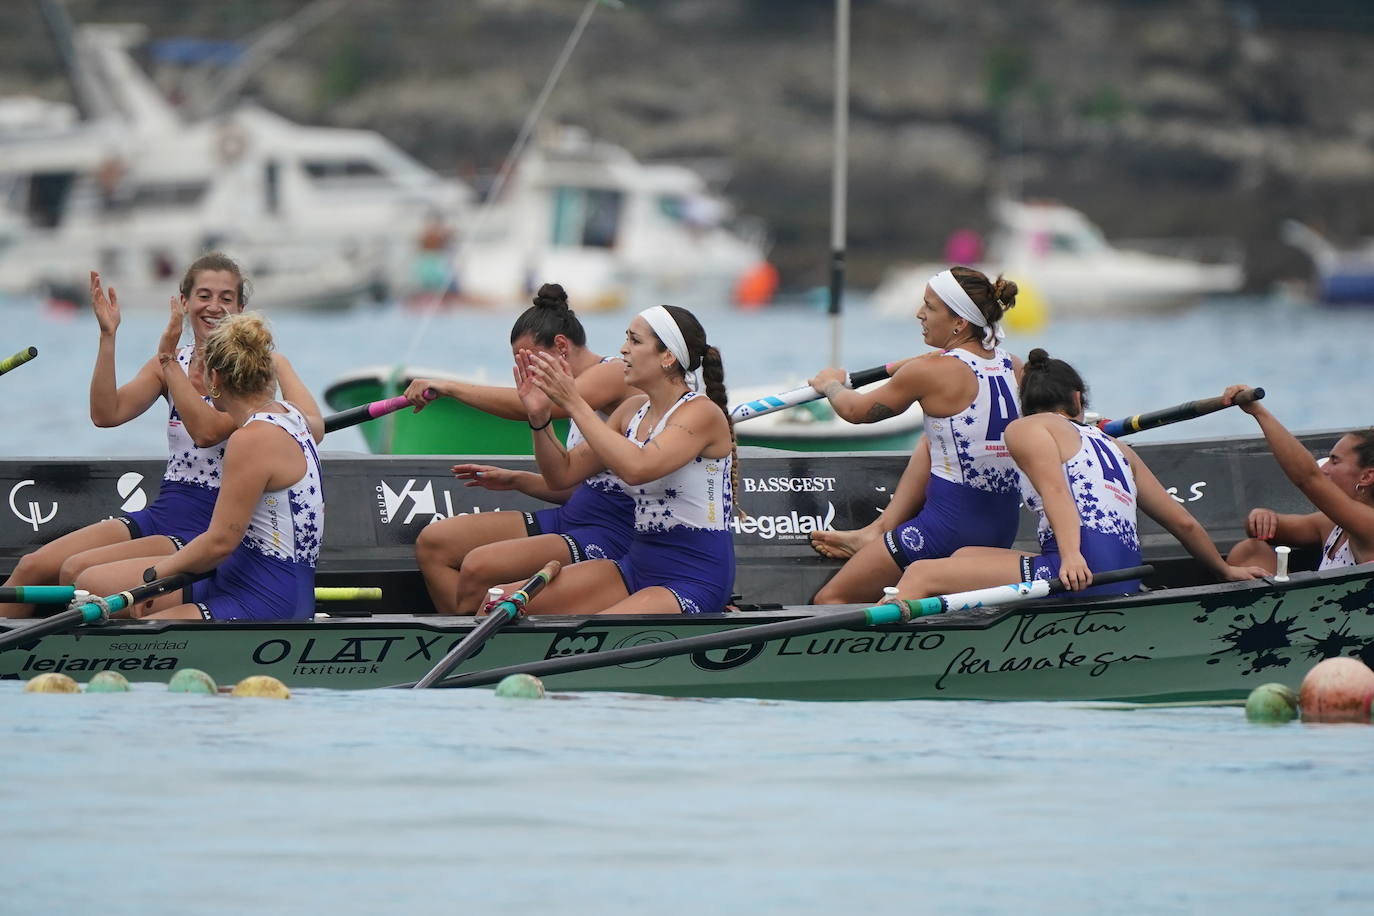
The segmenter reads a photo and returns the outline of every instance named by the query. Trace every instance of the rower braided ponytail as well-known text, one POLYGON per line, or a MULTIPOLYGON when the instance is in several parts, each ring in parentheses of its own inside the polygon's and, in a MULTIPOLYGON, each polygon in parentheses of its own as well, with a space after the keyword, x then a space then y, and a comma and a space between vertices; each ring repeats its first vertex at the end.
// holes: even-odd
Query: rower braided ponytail
POLYGON ((666 305, 668 311, 682 333, 693 364, 685 368, 692 370, 700 368, 705 395, 722 410, 730 427, 732 447, 731 452, 731 505, 733 513, 745 515, 737 500, 740 489, 738 445, 730 412, 727 392, 724 380, 724 368, 719 349, 707 343, 704 328, 690 311, 676 306, 666 305))

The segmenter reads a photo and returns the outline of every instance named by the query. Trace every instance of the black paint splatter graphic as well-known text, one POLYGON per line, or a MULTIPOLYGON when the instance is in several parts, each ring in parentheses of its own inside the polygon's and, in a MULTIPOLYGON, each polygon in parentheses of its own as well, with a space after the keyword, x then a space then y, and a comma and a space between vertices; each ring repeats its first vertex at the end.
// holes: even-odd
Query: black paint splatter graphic
POLYGON ((1306 655, 1310 658, 1320 660, 1341 656, 1346 649, 1364 646, 1364 640, 1351 634, 1348 617, 1339 627, 1330 629, 1326 635, 1318 639, 1314 640, 1306 655))
POLYGON ((1233 653, 1242 665, 1249 665, 1241 673, 1246 676, 1271 668, 1287 667, 1292 658, 1278 655, 1276 651, 1294 646, 1294 637, 1304 632, 1306 628, 1295 627, 1297 616, 1280 619, 1276 614, 1284 602, 1278 601, 1265 620, 1249 615, 1249 622, 1231 626, 1218 638, 1232 645, 1213 654, 1207 664, 1218 664, 1223 656, 1233 653))

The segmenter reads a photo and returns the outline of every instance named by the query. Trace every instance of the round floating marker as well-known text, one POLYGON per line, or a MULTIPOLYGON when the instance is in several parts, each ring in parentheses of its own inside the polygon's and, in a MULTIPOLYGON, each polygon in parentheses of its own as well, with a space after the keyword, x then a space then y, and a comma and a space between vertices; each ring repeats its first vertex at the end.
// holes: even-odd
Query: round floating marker
POLYGON ((290 693, 287 687, 275 677, 264 675, 246 677, 236 685, 231 692, 233 696, 284 699, 290 699, 290 693))
POLYGON ((131 689, 128 681, 121 673, 114 671, 101 671, 94 675, 88 683, 86 689, 86 693, 104 693, 127 692, 131 689))
POLYGON ((193 668, 183 668, 175 671, 168 685, 169 692, 182 692, 214 695, 218 692, 218 688, 213 678, 203 671, 193 668))
POLYGON ((545 694, 544 686, 538 678, 524 673, 516 673, 505 677, 500 681, 495 689, 495 696, 510 698, 543 698, 545 694))
POLYGON ((1370 722, 1371 699, 1374 699, 1374 671, 1357 659, 1345 657, 1324 659, 1308 672, 1301 685, 1300 700, 1303 720, 1313 722, 1370 722))
POLYGON ((71 677, 62 673, 50 672, 38 675, 28 681, 25 686, 25 692, 44 693, 80 693, 80 687, 71 677))
POLYGON ((1245 709, 1247 719, 1252 722, 1276 724, 1290 722, 1298 716, 1298 695, 1286 685, 1278 683, 1266 683, 1253 689, 1247 698, 1245 709))

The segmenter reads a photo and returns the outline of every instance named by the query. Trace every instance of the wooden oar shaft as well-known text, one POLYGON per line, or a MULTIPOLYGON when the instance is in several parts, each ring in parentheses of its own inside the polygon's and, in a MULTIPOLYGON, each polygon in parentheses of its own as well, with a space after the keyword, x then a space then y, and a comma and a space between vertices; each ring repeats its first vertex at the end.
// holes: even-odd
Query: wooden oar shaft
POLYGON ((1167 408, 1118 420, 1102 420, 1097 426, 1109 435, 1117 437, 1198 417, 1224 409, 1230 405, 1247 403, 1262 399, 1265 395, 1264 388, 1252 388, 1239 391, 1228 405, 1220 396, 1192 401, 1167 408))
POLYGON ((38 354, 37 348, 30 346, 0 361, 0 376, 14 369, 35 358, 38 354))
MULTIPOLYGON (((457 676, 435 684, 442 688, 480 686, 495 683, 512 674, 523 673, 541 677, 688 654, 709 649, 725 648, 839 629, 902 623, 905 615, 903 607, 896 604, 885 604, 862 609, 834 612, 792 620, 742 627, 735 630, 537 662, 513 665, 457 676)), ((923 615, 945 610, 997 605, 1029 600, 1066 590, 1061 580, 1054 578, 1033 589, 1024 583, 924 599, 912 603, 935 609, 911 612, 923 615), (978 596, 975 603, 969 603, 970 596, 978 596)), ((1094 574, 1093 585, 1140 578, 1154 570, 1149 565, 1094 574)))
MULTIPOLYGON (((349 427, 402 409, 411 403, 403 395, 390 398, 379 400, 341 411, 324 418, 325 433, 349 427)), ((433 400, 439 396, 434 389, 427 388, 424 393, 425 400, 433 400)))
POLYGON ((425 689, 431 687, 474 653, 500 628, 520 615, 531 597, 538 593, 560 570, 562 564, 557 561, 550 561, 518 590, 497 603, 489 612, 489 616, 473 630, 423 677, 412 685, 411 689, 425 689))
POLYGON ((149 598, 177 590, 209 575, 205 573, 195 574, 183 573, 162 578, 103 599, 103 604, 93 601, 65 610, 51 616, 0 635, 0 649, 52 633, 104 619, 108 613, 118 612, 149 598))
MULTIPOLYGON (((779 394, 739 404, 731 408, 730 415, 733 422, 737 422, 768 414, 812 401, 825 397, 809 384, 779 394)), ((855 388, 890 377, 891 371, 891 364, 850 373, 848 377, 846 387, 855 388)))

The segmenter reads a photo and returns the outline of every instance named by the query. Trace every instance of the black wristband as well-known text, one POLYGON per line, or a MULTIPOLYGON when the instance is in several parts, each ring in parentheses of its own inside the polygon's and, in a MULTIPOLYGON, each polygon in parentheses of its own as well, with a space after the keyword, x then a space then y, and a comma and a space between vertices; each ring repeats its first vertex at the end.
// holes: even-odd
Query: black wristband
POLYGON ((542 426, 534 426, 533 424, 529 424, 531 430, 536 432, 542 430, 546 428, 550 425, 552 421, 551 415, 542 426))
POLYGON ((157 579, 157 575, 155 566, 151 566, 146 568, 143 574, 143 583, 152 583, 157 579))

